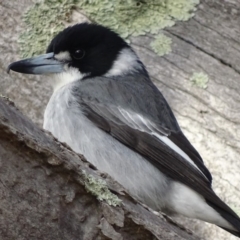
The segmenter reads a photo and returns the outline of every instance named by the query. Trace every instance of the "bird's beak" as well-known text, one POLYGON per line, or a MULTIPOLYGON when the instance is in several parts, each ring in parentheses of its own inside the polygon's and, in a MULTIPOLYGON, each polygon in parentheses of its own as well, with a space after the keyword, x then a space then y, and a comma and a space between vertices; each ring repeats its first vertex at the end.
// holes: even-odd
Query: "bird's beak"
POLYGON ((63 62, 57 61, 59 60, 54 59, 54 53, 48 53, 36 57, 25 59, 15 62, 11 63, 8 67, 7 71, 9 74, 10 70, 21 73, 29 74, 33 74, 37 75, 53 73, 59 73, 63 71, 63 62))

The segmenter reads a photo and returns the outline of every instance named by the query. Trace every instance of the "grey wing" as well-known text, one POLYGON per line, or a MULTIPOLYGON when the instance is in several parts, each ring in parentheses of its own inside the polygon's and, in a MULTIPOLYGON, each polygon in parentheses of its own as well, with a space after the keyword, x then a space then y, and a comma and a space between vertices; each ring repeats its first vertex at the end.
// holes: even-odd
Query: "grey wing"
MULTIPOLYGON (((203 179, 210 184, 212 184, 208 177, 203 173, 205 172, 201 170, 205 168, 203 164, 199 167, 200 164, 196 165, 194 161, 172 140, 174 138, 175 141, 177 135, 181 136, 184 140, 184 135, 179 133, 166 133, 166 130, 160 128, 154 123, 140 114, 139 114, 128 109, 125 109, 119 106, 117 107, 111 104, 105 105, 103 104, 85 100, 82 104, 84 105, 84 111, 86 116, 100 128, 107 132, 114 137, 125 144, 130 141, 127 145, 135 150, 136 150, 137 148, 141 154, 143 149, 138 149, 140 143, 144 146, 143 143, 145 143, 145 147, 149 147, 147 139, 149 140, 149 144, 153 147, 158 145, 158 149, 157 151, 160 155, 164 155, 164 151, 168 151, 174 155, 178 156, 172 164, 173 167, 178 160, 184 164, 189 166, 189 170, 193 169, 198 172, 203 179)), ((181 144, 185 142, 181 140, 181 144)), ((149 157, 146 154, 145 157, 149 157)))
POLYGON ((220 200, 212 190, 210 182, 197 167, 190 163, 163 141, 153 134, 146 131, 147 129, 151 129, 151 126, 141 125, 145 123, 142 122, 137 124, 132 123, 135 127, 140 125, 144 128, 134 128, 122 121, 124 118, 123 116, 117 117, 116 112, 121 113, 121 111, 117 111, 117 109, 111 110, 99 104, 87 102, 82 102, 86 116, 95 124, 100 128, 122 143, 143 156, 157 168, 166 175, 172 179, 180 182, 193 189, 204 197, 209 204, 221 214, 222 212, 232 219, 239 218, 225 203, 220 200))
MULTIPOLYGON (((153 164, 158 169, 170 178, 180 182, 193 189, 205 198, 206 202, 216 210, 226 219, 230 222, 238 229, 239 218, 227 205, 218 198, 211 188, 211 176, 204 164, 200 156, 182 133, 170 108, 161 94, 152 83, 142 83, 143 88, 136 92, 133 87, 134 81, 131 84, 131 79, 127 79, 127 82, 118 82, 103 78, 97 78, 90 81, 86 81, 86 85, 82 87, 82 92, 78 94, 79 103, 87 118, 104 131, 122 143, 143 156, 147 160, 153 164), (149 96, 144 95, 145 89, 149 96)), ((80 88, 76 88, 78 92, 80 88)))
MULTIPOLYGON (((182 132, 168 104, 162 95, 152 82, 139 75, 138 79, 139 85, 136 81, 136 76, 128 76, 119 80, 104 78, 97 78, 86 80, 81 88, 83 91, 79 94, 78 99, 82 99, 82 103, 86 105, 86 109, 90 109, 101 117, 101 121, 104 119, 108 122, 121 126, 127 125, 130 128, 137 131, 149 134, 153 138, 169 147, 199 171, 211 184, 212 178, 208 170, 205 166, 201 157, 182 132)), ((98 121, 93 117, 92 122, 98 121)), ((99 122, 97 125, 101 126, 102 122, 99 122)))

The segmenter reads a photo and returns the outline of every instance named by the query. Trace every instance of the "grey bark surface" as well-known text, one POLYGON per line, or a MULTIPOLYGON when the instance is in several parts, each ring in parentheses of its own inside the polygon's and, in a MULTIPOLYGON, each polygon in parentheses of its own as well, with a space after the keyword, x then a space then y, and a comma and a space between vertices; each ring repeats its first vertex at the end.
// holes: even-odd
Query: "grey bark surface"
MULTIPOLYGON (((186 22, 179 22, 173 27, 164 30, 165 34, 173 39, 172 53, 159 58, 151 49, 149 45, 152 38, 151 36, 132 38, 132 45, 147 68, 153 80, 164 95, 172 108, 185 134, 200 153, 213 176, 213 187, 217 194, 240 215, 240 158, 240 67, 239 63, 240 55, 240 2, 236 0, 202 0, 194 17, 186 22), (194 72, 204 72, 210 77, 206 89, 200 89, 189 80, 194 72)), ((20 33, 25 29, 21 17, 25 10, 33 4, 34 0, 22 0, 18 2, 5 0, 0 0, 0 68, 1 72, 0 83, 0 93, 12 99, 22 111, 41 127, 44 109, 51 94, 51 90, 49 82, 34 76, 28 76, 12 73, 10 77, 5 71, 9 63, 19 58, 17 40, 20 33)), ((237 239, 215 226, 198 221, 179 218, 180 222, 191 228, 196 234, 207 239, 237 239)), ((109 229, 106 222, 102 220, 101 225, 109 229)), ((22 213, 27 215, 27 210, 22 213)))
POLYGON ((27 239, 44 239, 95 240, 106 239, 119 240, 124 239, 131 240, 162 239, 166 240, 181 239, 199 239, 181 228, 167 221, 163 216, 159 217, 141 205, 125 192, 122 186, 106 175, 99 172, 80 155, 73 152, 66 146, 60 143, 49 133, 45 132, 34 124, 17 109, 12 102, 0 98, 0 240, 27 239), (98 201, 95 196, 88 192, 85 187, 85 176, 92 176, 97 180, 105 181, 107 186, 122 201, 119 207, 113 207, 103 201, 98 201))

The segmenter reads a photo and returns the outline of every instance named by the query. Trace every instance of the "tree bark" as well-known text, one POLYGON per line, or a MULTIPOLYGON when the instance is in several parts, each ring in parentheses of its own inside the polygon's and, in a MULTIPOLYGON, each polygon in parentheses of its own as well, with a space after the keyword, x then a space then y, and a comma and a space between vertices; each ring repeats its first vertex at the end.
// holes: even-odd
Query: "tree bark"
MULTIPOLYGON (((239 159, 240 149, 240 67, 239 63, 240 55, 240 4, 239 0, 202 0, 194 17, 186 22, 179 22, 174 26, 163 31, 172 39, 172 53, 159 58, 151 49, 150 44, 152 37, 148 35, 142 37, 132 38, 132 45, 147 68, 153 80, 170 104, 184 132, 202 156, 205 163, 213 175, 213 187, 217 194, 240 215, 240 190, 239 186, 240 178, 240 163, 239 159), (190 80, 192 75, 201 72, 207 74, 209 79, 206 89, 200 88, 190 80)), ((25 0, 17 1, 1 0, 0 5, 0 68, 1 72, 0 83, 0 93, 12 99, 21 110, 36 123, 41 127, 43 116, 43 112, 51 93, 49 81, 44 81, 39 77, 28 76, 12 73, 10 77, 5 71, 9 63, 19 59, 17 40, 20 33, 24 31, 25 26, 21 18, 26 9, 33 5, 36 0, 25 0)), ((225 239, 232 240, 237 239, 217 227, 197 221, 186 221, 181 218, 179 221, 192 229, 198 235, 207 239, 225 239)), ((19 166, 24 164, 19 161, 19 166)), ((11 175, 10 181, 15 176, 11 175)), ((26 211, 22 213, 27 215, 26 211)))
POLYGON ((127 239, 136 239, 140 240, 153 239, 198 239, 184 229, 167 221, 163 215, 158 216, 135 200, 116 182, 109 176, 102 174, 93 166, 85 160, 83 156, 75 153, 65 145, 60 143, 50 134, 39 128, 35 125, 16 108, 12 102, 0 97, 0 189, 1 193, 0 210, 0 232, 1 240, 18 239, 67 239, 96 240, 110 239, 114 240, 127 239), (110 201, 96 200, 105 194, 118 198, 118 206, 112 206, 110 201), (98 187, 102 185, 106 186, 98 193, 98 187), (111 191, 106 193, 106 187, 111 191))

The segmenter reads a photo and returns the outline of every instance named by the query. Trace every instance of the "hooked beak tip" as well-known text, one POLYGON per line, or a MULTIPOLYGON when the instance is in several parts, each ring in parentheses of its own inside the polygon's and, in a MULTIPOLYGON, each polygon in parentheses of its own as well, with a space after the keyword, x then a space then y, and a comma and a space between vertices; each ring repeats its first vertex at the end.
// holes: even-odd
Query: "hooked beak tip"
POLYGON ((49 53, 41 55, 31 58, 25 59, 15 62, 12 63, 8 66, 7 71, 8 75, 10 72, 10 70, 21 73, 38 75, 52 73, 58 73, 63 71, 63 63, 53 58, 54 54, 55 53, 49 53))
POLYGON ((8 73, 6 74, 10 74, 11 66, 13 64, 10 64, 7 68, 6 72, 8 73))

